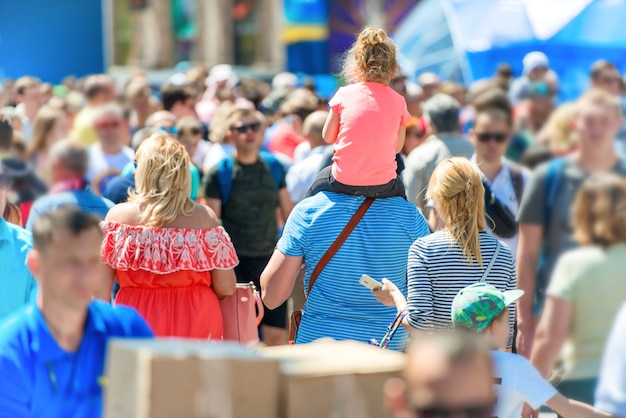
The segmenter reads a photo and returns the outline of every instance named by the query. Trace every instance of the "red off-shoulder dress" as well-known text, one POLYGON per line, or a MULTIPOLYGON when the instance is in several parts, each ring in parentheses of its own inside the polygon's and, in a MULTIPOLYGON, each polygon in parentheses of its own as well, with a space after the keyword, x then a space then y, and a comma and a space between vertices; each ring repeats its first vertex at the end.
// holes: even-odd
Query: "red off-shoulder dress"
POLYGON ((114 269, 120 287, 115 303, 134 307, 143 316, 157 336, 170 336, 219 340, 223 338, 223 320, 217 296, 212 288, 211 271, 215 269, 229 269, 238 265, 238 258, 229 236, 221 226, 204 230, 180 228, 162 228, 124 224, 106 220, 103 224, 104 240, 102 250, 102 260, 114 269))

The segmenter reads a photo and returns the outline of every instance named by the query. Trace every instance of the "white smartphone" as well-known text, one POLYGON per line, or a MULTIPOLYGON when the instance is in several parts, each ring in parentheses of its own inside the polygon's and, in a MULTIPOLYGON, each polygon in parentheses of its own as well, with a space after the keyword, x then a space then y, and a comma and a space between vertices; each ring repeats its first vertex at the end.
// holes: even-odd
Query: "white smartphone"
POLYGON ((383 284, 375 280, 369 276, 364 274, 365 275, 362 275, 359 281, 362 285, 370 289, 371 290, 375 290, 383 288, 383 284))

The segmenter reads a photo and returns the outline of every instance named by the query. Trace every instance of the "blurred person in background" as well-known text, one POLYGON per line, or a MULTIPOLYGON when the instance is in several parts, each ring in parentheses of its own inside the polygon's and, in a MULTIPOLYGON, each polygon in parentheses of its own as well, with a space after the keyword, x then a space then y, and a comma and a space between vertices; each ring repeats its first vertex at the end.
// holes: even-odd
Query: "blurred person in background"
MULTIPOLYGON (((265 121, 262 114, 258 111, 246 109, 237 109, 227 119, 229 128, 227 136, 231 138, 237 151, 231 156, 227 156, 216 166, 209 171, 204 180, 204 201, 221 220, 224 227, 231 237, 239 259, 239 264, 235 269, 238 283, 254 282, 260 290, 260 276, 267 264, 275 247, 278 234, 277 208, 283 219, 287 219, 293 207, 285 182, 285 172, 279 161, 269 153, 260 153, 265 121)), ((268 345, 279 345, 287 343, 287 302, 285 302, 266 310, 261 325, 262 340, 268 345)))
POLYGON ((555 108, 555 95, 556 93, 546 81, 538 81, 530 84, 525 94, 526 99, 515 108, 515 129, 517 133, 507 152, 507 158, 517 162, 520 161, 525 151, 537 143, 537 136, 548 120, 552 112, 555 108))
POLYGON ((9 201, 19 207, 24 222, 26 222, 29 214, 32 203, 40 196, 46 193, 47 189, 46 184, 35 175, 25 158, 21 159, 16 155, 15 142, 17 135, 13 128, 9 117, 0 115, 0 161, 3 166, 4 174, 10 178, 11 187, 10 190, 9 201))
POLYGON ((205 81, 206 89, 202 98, 196 105, 195 109, 200 120, 203 124, 211 125, 214 113, 223 102, 218 97, 218 92, 224 88, 233 89, 239 82, 239 78, 232 67, 227 64, 221 64, 213 67, 210 71, 208 76, 205 81))
POLYGON ((601 359, 612 323, 626 297, 626 283, 623 279, 623 273, 626 269, 626 179, 615 174, 597 173, 586 180, 578 192, 573 209, 574 240, 582 247, 564 253, 559 259, 549 285, 543 314, 537 328, 531 359, 543 376, 548 377, 566 345, 563 368, 564 375, 558 386, 559 391, 567 397, 587 403, 593 403, 601 359))
POLYGON ((0 115, 4 117, 8 118, 14 131, 21 133, 23 128, 21 119, 17 113, 14 107, 5 107, 0 110, 0 115))
POLYGON ((148 117, 156 110, 151 102, 151 89, 146 78, 137 78, 130 81, 126 87, 125 92, 125 97, 128 104, 132 110, 130 116, 130 124, 131 134, 134 134, 138 130, 145 127, 148 117))
POLYGON ((584 180, 594 173, 611 171, 620 175, 626 175, 626 166, 615 152, 614 139, 622 123, 622 114, 621 105, 616 97, 599 90, 592 90, 582 95, 576 103, 576 112, 572 124, 574 133, 578 136, 578 147, 574 153, 564 158, 556 159, 539 167, 533 174, 524 194, 518 214, 519 228, 519 243, 517 260, 518 286, 526 294, 518 303, 518 324, 517 352, 529 358, 532 349, 535 327, 535 316, 539 314, 543 305, 544 295, 557 260, 564 252, 577 246, 576 242, 572 240, 571 210, 576 194, 584 180))
POLYGON ((302 89, 292 91, 281 106, 280 111, 282 118, 274 124, 276 125, 269 139, 268 148, 270 152, 281 155, 293 162, 296 148, 306 140, 302 135, 303 123, 306 118, 318 108, 318 98, 308 90, 302 89))
POLYGON ((524 99, 525 92, 533 82, 543 81, 550 70, 548 57, 542 52, 538 51, 534 51, 525 55, 522 61, 523 63, 523 75, 517 79, 513 80, 508 91, 509 99, 512 104, 516 105, 524 99))
POLYGON ((19 103, 16 108, 16 114, 20 117, 22 125, 22 132, 25 142, 29 143, 33 134, 33 126, 35 118, 40 109, 44 104, 41 92, 41 81, 35 77, 25 76, 17 80, 14 87, 17 99, 19 103))
POLYGON ((459 104, 461 108, 465 107, 467 103, 466 96, 466 89, 462 84, 451 81, 444 81, 439 85, 438 93, 446 94, 454 98, 459 104))
MULTIPOLYGON (((118 176, 112 178, 108 183, 102 194, 102 196, 110 200, 116 204, 122 203, 128 200, 130 192, 135 190, 135 173, 136 169, 133 161, 124 168, 123 173, 118 176)), ((132 148, 136 151, 143 142, 154 134, 163 132, 162 130, 152 127, 147 127, 141 129, 134 134, 131 142, 132 148)))
POLYGON ((423 92, 420 86, 414 83, 406 83, 406 93, 405 100, 406 98, 407 109, 411 115, 418 118, 423 116, 422 103, 422 98, 423 92))
POLYGON ((601 410, 606 411, 616 417, 626 417, 626 356, 623 355, 626 351, 626 304, 623 304, 614 322, 608 339, 603 357, 597 388, 595 395, 595 407, 601 410))
POLYGON ((469 333, 448 331, 430 336, 418 336, 407 351, 407 361, 403 375, 404 379, 392 378, 384 386, 386 404, 393 418, 426 418, 449 417, 485 418, 492 417, 496 400, 493 388, 493 369, 489 351, 490 347, 481 339, 469 333))
POLYGON ((422 88, 422 97, 423 101, 427 101, 439 92, 441 82, 438 76, 434 73, 430 72, 427 72, 420 75, 417 80, 418 85, 422 88))
POLYGON ((105 286, 97 295, 108 301, 115 276, 120 286, 115 303, 135 307, 147 321, 157 336, 172 336, 220 340, 223 336, 223 323, 218 298, 230 295, 235 291, 236 279, 233 269, 238 263, 237 255, 228 235, 212 210, 189 199, 191 180, 188 154, 178 141, 163 132, 152 136, 141 144, 137 152, 136 191, 132 193, 129 202, 115 206, 108 214, 103 228, 104 238, 102 258, 107 270, 105 286))
POLYGON ((202 136, 203 132, 203 128, 202 125, 197 118, 188 116, 180 119, 176 125, 176 135, 178 139, 185 147, 189 155, 194 166, 201 169, 205 158, 211 146, 209 142, 204 140, 202 136))
POLYGON ((34 248, 28 253, 28 267, 39 282, 37 299, 13 314, 0 330, 0 405, 3 415, 13 417, 45 416, 50 417, 100 417, 102 413, 103 376, 108 342, 111 338, 151 338, 153 333, 135 310, 120 306, 115 307, 93 299, 94 292, 101 283, 100 248, 103 240, 98 220, 73 208, 64 208, 45 215, 34 226, 34 248))
POLYGON ((202 171, 206 174, 223 159, 232 155, 235 150, 235 146, 232 140, 232 136, 228 134, 229 130, 228 119, 231 113, 238 109, 236 105, 231 102, 225 102, 217 108, 213 116, 213 120, 210 127, 209 136, 211 145, 206 155, 202 165, 202 171))
MULTIPOLYGON (((622 97, 622 78, 616 66, 611 62, 604 60, 598 60, 592 66, 590 72, 590 81, 591 87, 603 90, 610 94, 620 98, 622 105, 622 111, 626 110, 626 102, 622 97)), ((626 155, 626 120, 617 135, 616 147, 620 155, 626 155)))
MULTIPOLYGON (((7 316, 30 301, 35 292, 37 285, 26 265, 27 255, 32 246, 32 238, 31 234, 17 225, 7 222, 4 216, 0 216, 0 277, 4 278, 0 284, 0 321, 4 322, 7 316)), ((11 189, 11 177, 6 174, 2 162, 0 162, 0 214, 4 214, 8 201, 8 195, 11 189)))
POLYGON ((437 94, 423 105, 425 113, 434 134, 427 138, 423 144, 408 155, 406 159, 406 167, 403 173, 403 177, 407 192, 407 199, 423 210, 425 206, 425 194, 431 176, 437 165, 444 160, 453 156, 459 156, 470 159, 474 151, 472 144, 460 135, 459 115, 460 107, 458 102, 453 98, 444 94, 437 94))
POLYGON ((324 111, 316 111, 307 117, 304 122, 303 133, 310 147, 310 151, 306 157, 292 166, 289 170, 286 177, 286 186, 292 201, 295 205, 301 201, 318 174, 327 150, 332 149, 332 145, 328 145, 324 140, 322 133, 324 125, 328 116, 328 112, 324 111))
POLYGON ((423 144, 425 141, 432 133, 425 117, 417 117, 413 116, 410 122, 406 125, 405 130, 406 128, 405 141, 401 153, 404 159, 415 149, 423 144))
POLYGON ((40 87, 41 99, 42 106, 48 103, 48 101, 52 98, 54 93, 52 84, 48 83, 42 83, 40 87))
POLYGON ((498 65, 498 66, 495 74, 493 80, 497 86, 505 92, 508 92, 511 83, 513 79, 513 73, 510 64, 506 63, 502 63, 498 65))
POLYGON ((94 110, 94 121, 93 125, 97 135, 98 141, 89 147, 89 164, 86 176, 96 194, 101 195, 110 179, 121 174, 126 165, 134 160, 134 150, 124 144, 124 140, 122 120, 122 111, 119 106, 111 103, 94 110))
MULTIPOLYGON (((474 122, 474 126, 468 135, 475 149, 472 161, 481 173, 486 192, 491 192, 493 198, 497 199, 502 206, 509 210, 514 220, 522 200, 524 190, 530 179, 531 173, 527 170, 505 158, 505 153, 511 140, 513 124, 512 115, 499 108, 482 108, 478 110, 474 122)), ((487 229, 495 237, 504 243, 510 248, 514 258, 517 254, 518 233, 511 237, 500 237, 494 231, 493 219, 486 219, 487 229)))
POLYGON ((78 207, 81 211, 95 216, 103 221, 109 209, 115 205, 108 199, 95 195, 90 189, 90 185, 85 179, 89 159, 87 150, 81 142, 69 139, 65 139, 53 145, 48 156, 50 167, 50 190, 48 194, 37 199, 31 208, 26 227, 31 232, 37 218, 46 213, 63 206, 70 205, 78 207))
POLYGON ((69 130, 65 113, 61 110, 45 106, 38 112, 34 122, 33 136, 27 147, 26 158, 32 165, 38 176, 46 181, 50 181, 50 167, 48 159, 50 150, 53 145, 59 141, 67 137, 69 130))
POLYGON ((161 98, 163 105, 163 109, 172 113, 177 120, 185 116, 197 117, 194 109, 195 103, 195 99, 191 90, 185 85, 167 84, 161 87, 161 98))
POLYGON ((87 101, 86 105, 79 112, 76 116, 70 133, 70 137, 78 140, 87 146, 90 146, 98 141, 98 136, 94 127, 94 113, 95 109, 115 100, 115 86, 112 79, 108 75, 102 74, 89 76, 84 82, 83 91, 87 101))
POLYGON ((177 119, 175 115, 169 111, 165 110, 161 110, 151 114, 146 121, 146 127, 152 127, 157 128, 169 134, 176 134, 176 126, 177 119))
POLYGON ((554 157, 560 157, 565 156, 575 151, 578 142, 576 133, 572 130, 572 124, 576 111, 576 107, 575 103, 564 103, 555 109, 546 123, 537 136, 537 143, 529 148, 525 151, 520 163, 528 168, 533 169, 542 163, 547 161, 554 157))

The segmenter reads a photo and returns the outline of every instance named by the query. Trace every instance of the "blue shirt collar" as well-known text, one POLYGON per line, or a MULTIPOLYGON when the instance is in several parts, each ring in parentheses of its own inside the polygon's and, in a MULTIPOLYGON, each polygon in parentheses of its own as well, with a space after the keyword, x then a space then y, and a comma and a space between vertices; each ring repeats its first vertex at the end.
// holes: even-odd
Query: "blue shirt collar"
MULTIPOLYGON (((38 361, 43 362, 54 361, 72 354, 62 349, 58 344, 52 335, 42 314, 36 303, 33 303, 26 308, 27 323, 32 333, 32 339, 30 345, 32 352, 36 354, 38 361)), ((105 334, 106 330, 106 326, 104 321, 92 302, 88 308, 82 344, 84 344, 84 339, 93 337, 96 334, 105 334)))

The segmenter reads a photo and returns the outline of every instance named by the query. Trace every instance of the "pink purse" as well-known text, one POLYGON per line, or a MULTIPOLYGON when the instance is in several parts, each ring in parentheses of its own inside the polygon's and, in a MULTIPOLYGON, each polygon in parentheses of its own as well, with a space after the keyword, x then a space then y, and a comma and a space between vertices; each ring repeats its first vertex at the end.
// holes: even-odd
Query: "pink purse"
POLYGON ((255 286, 251 281, 249 284, 237 284, 235 292, 233 295, 225 297, 219 301, 223 317, 224 341, 232 341, 246 344, 259 341, 258 327, 260 324, 264 314, 264 310, 260 295, 255 286))

